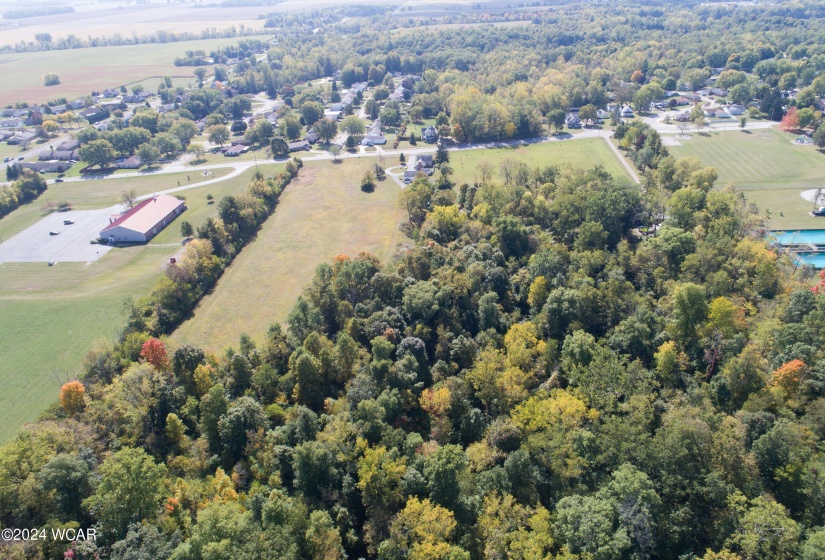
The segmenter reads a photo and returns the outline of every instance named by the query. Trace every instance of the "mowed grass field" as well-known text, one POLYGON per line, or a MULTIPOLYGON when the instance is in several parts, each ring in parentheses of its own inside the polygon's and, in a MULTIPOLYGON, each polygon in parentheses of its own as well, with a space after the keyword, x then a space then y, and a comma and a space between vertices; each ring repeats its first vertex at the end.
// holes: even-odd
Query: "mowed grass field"
MULTIPOLYGON (((217 215, 217 201, 225 195, 243 192, 252 174, 248 172, 219 183, 196 188, 178 193, 186 198, 188 210, 145 246, 113 249, 93 263, 59 263, 51 268, 44 263, 5 263, 0 266, 0 405, 0 443, 7 441, 23 423, 34 420, 42 410, 56 401, 60 384, 78 375, 84 357, 96 339, 113 337, 126 321, 122 311, 124 298, 131 297, 137 299, 147 294, 162 273, 162 266, 181 249, 180 221, 187 220, 196 227, 211 215, 217 215), (216 202, 208 205, 206 194, 212 194, 216 202)), ((176 185, 176 175, 158 175, 126 179, 108 179, 50 186, 45 195, 32 204, 26 205, 0 220, 0 237, 6 239, 42 218, 46 195, 52 202, 66 198, 74 202, 78 208, 98 208, 113 205, 123 188, 134 188, 140 194, 146 194, 176 185)), ((229 170, 215 170, 210 179, 229 170)))
MULTIPOLYGON (((354 257, 361 251, 371 252, 385 263, 407 239, 397 228, 404 219, 397 202, 401 187, 390 178, 378 183, 375 193, 362 193, 359 186, 364 173, 377 162, 375 158, 348 158, 337 164, 327 161, 307 162, 297 178, 286 188, 275 211, 259 232, 257 238, 240 253, 221 279, 212 294, 203 299, 191 319, 184 323, 170 338, 174 344, 195 344, 213 351, 220 351, 231 345, 237 345, 239 335, 245 332, 260 342, 273 322, 284 322, 305 285, 310 282, 318 264, 331 262, 335 256, 342 253, 354 257)), ((386 167, 399 164, 396 158, 386 158, 386 167)))
POLYGON ((759 207, 761 216, 769 216, 769 225, 772 229, 825 228, 825 220, 808 216, 814 206, 799 195, 805 190, 825 187, 825 155, 811 145, 800 145, 793 142, 797 135, 782 132, 776 129, 766 129, 743 133, 739 131, 722 132, 705 136, 694 135, 690 140, 680 140, 682 145, 669 148, 675 157, 695 156, 705 164, 715 166, 719 174, 718 187, 732 184, 743 191, 747 199, 759 207))
POLYGON ((60 384, 77 376, 83 358, 96 338, 114 336, 125 321, 122 311, 124 297, 139 297, 147 292, 160 274, 160 265, 176 250, 169 247, 156 248, 137 247, 111 251, 92 264, 62 263, 50 268, 44 263, 6 263, 0 266, 0 406, 0 443, 7 441, 23 423, 33 421, 46 406, 56 401, 60 384))
MULTIPOLYGON (((7 78, 0 81, 0 107, 23 100, 32 103, 42 103, 61 97, 72 99, 111 87, 116 88, 122 85, 140 82, 150 77, 171 75, 175 85, 185 85, 190 82, 194 83, 193 67, 176 67, 173 63, 175 58, 183 55, 185 51, 202 49, 208 52, 216 48, 236 44, 239 38, 227 38, 167 43, 89 48, 0 55, 0 72, 7 78), (47 87, 42 84, 42 76, 49 72, 56 72, 62 81, 59 85, 47 87)), ((264 41, 269 36, 257 36, 264 41)))
MULTIPOLYGON (((23 205, 8 215, 0 219, 0 240, 9 238, 40 220, 48 210, 49 205, 54 206, 61 202, 70 202, 75 210, 85 210, 109 207, 120 202, 121 193, 125 190, 134 189, 138 196, 142 196, 177 187, 178 181, 182 185, 203 182, 228 174, 230 169, 214 169, 212 175, 203 178, 197 171, 158 175, 147 175, 143 177, 117 178, 109 178, 85 181, 76 181, 50 184, 44 194, 34 201, 23 205), (187 183, 187 176, 192 179, 187 183)), ((188 199, 192 191, 182 191, 180 195, 188 199)), ((237 179, 225 182, 237 187, 237 179)), ((225 183, 217 183, 216 187, 223 187, 225 183)))
POLYGON ((531 168, 553 165, 568 166, 572 168, 588 170, 599 164, 616 178, 630 179, 626 170, 604 140, 600 137, 534 144, 522 147, 466 150, 450 152, 450 165, 454 171, 453 180, 458 184, 465 182, 471 184, 478 179, 477 165, 482 160, 492 162, 495 167, 494 180, 501 180, 499 166, 502 161, 508 158, 524 162, 531 168))

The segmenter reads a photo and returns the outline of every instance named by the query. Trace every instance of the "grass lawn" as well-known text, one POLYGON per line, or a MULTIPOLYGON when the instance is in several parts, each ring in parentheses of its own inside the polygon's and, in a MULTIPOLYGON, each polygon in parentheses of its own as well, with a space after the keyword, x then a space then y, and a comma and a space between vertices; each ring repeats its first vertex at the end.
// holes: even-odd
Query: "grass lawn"
MULTIPOLYGON (((196 229, 210 217, 217 217, 217 204, 226 195, 237 195, 244 192, 254 173, 253 168, 232 179, 214 184, 188 190, 173 194, 185 198, 187 209, 182 215, 150 241, 150 245, 161 244, 180 243, 184 240, 180 233, 180 223, 186 220, 196 229), (210 205, 206 197, 211 194, 214 202, 210 205)), ((280 171, 283 166, 261 165, 261 172, 270 176, 280 171)), ((226 174, 229 170, 217 169, 214 174, 226 174)))
POLYGON ((47 51, 30 53, 0 54, 0 64, 5 76, 15 76, 13 80, 0 80, 0 105, 23 101, 40 103, 63 97, 70 99, 90 94, 94 90, 141 82, 150 78, 168 75, 173 77, 175 85, 183 85, 192 80, 194 67, 176 67, 173 63, 175 57, 182 56, 185 51, 202 49, 208 52, 216 48, 238 43, 238 38, 193 41, 47 51), (49 72, 56 72, 62 81, 59 85, 47 87, 42 85, 42 76, 49 72))
POLYGON ((669 148, 676 157, 695 156, 705 164, 715 166, 719 174, 718 185, 723 186, 731 182, 741 189, 807 189, 822 186, 825 175, 825 156, 812 145, 797 145, 791 141, 798 136, 773 129, 761 129, 745 133, 738 131, 721 132, 705 136, 694 134, 690 140, 678 140, 682 145, 669 148))
POLYGON ((773 230, 790 229, 825 229, 825 217, 814 217, 809 214, 813 209, 813 204, 800 196, 801 190, 777 189, 750 189, 743 192, 747 200, 758 206, 760 215, 767 219, 768 227, 773 230))
MULTIPOLYGON (((454 171, 453 180, 458 184, 465 182, 472 184, 477 176, 476 167, 481 159, 492 162, 496 167, 502 160, 509 158, 522 161, 532 168, 539 166, 558 165, 581 169, 590 169, 597 165, 601 165, 615 177, 630 179, 624 167, 603 139, 599 138, 591 138, 570 141, 546 142, 522 147, 508 148, 463 150, 450 152, 450 165, 454 171)), ((495 177, 499 173, 496 168, 495 177)))
MULTIPOLYGON (((160 267, 180 249, 180 223, 184 218, 196 227, 210 215, 217 215, 217 200, 227 194, 236 194, 243 191, 252 175, 251 171, 226 181, 181 192, 187 201, 188 210, 146 246, 113 249, 93 263, 61 263, 51 268, 42 263, 5 263, 0 266, 0 415, 0 443, 8 440, 21 424, 34 420, 41 411, 56 400, 59 384, 77 375, 84 356, 95 339, 113 337, 124 323, 122 304, 125 297, 138 298, 146 294, 162 272, 160 267), (216 204, 208 205, 206 194, 213 194, 216 204)), ((178 177, 184 184, 186 173, 122 179, 109 179, 52 185, 40 199, 22 207, 0 220, 0 237, 6 239, 42 218, 46 197, 51 201, 68 199, 79 209, 104 207, 113 204, 123 189, 134 188, 140 195, 176 185, 178 177)), ((209 179, 226 174, 229 170, 219 169, 209 179)))
POLYGON ((83 358, 95 339, 114 336, 123 323, 122 304, 125 297, 137 298, 146 294, 161 272, 159 267, 177 250, 171 247, 134 247, 110 251, 94 263, 60 263, 52 268, 40 263, 6 263, 0 266, 0 356, 0 443, 7 441, 23 423, 35 420, 41 411, 56 400, 60 384, 77 376, 83 358))
MULTIPOLYGON (((256 239, 241 252, 218 283, 213 293, 204 298, 191 319, 183 324, 170 338, 176 344, 196 344, 217 352, 230 345, 237 345, 239 335, 245 332, 257 340, 262 340, 270 323, 285 321, 303 287, 310 281, 317 266, 342 253, 355 257, 360 251, 369 251, 386 262, 406 239, 397 227, 404 217, 396 205, 400 187, 389 178, 379 183, 374 193, 362 193, 359 187, 361 177, 376 162, 375 158, 348 158, 337 164, 327 161, 307 162, 300 174, 286 189, 275 212, 263 226, 256 239)), ((386 166, 397 165, 397 158, 387 158, 386 166)))
POLYGON ((800 197, 801 191, 825 186, 825 154, 821 153, 812 145, 798 145, 791 141, 797 136, 774 129, 764 129, 744 133, 737 131, 724 132, 703 136, 693 134, 691 140, 680 140, 682 145, 669 148, 676 157, 694 156, 699 158, 704 164, 716 167, 719 174, 718 186, 733 184, 744 191, 746 198, 758 206, 763 217, 769 215, 769 225, 772 229, 825 228, 825 220, 808 216, 814 205, 800 197))
MULTIPOLYGON (((60 202, 66 201, 71 203, 75 209, 82 210, 104 208, 118 203, 123 190, 134 188, 138 196, 176 187, 178 182, 185 185, 187 175, 194 181, 198 179, 209 180, 228 174, 231 169, 215 169, 208 178, 201 177, 197 172, 157 175, 148 175, 144 177, 112 178, 50 184, 47 190, 35 201, 23 205, 8 215, 0 219, 0 239, 7 239, 40 220, 48 210, 48 205, 55 205, 60 202)), ((185 191, 180 194, 186 197, 189 192, 185 191)), ((237 184, 236 180, 226 182, 237 184)), ((214 186, 224 185, 219 183, 214 186)))

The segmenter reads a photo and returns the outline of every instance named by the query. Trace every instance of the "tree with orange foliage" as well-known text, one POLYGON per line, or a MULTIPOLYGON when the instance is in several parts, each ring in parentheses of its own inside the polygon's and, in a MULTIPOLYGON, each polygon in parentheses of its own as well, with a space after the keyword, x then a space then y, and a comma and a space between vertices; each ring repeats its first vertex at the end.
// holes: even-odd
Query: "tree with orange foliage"
POLYGON ((163 371, 168 370, 170 362, 163 342, 156 338, 149 338, 143 345, 139 356, 142 357, 158 371, 163 371))
POLYGON ((85 388, 80 381, 75 380, 66 383, 61 387, 59 397, 60 405, 66 413, 72 415, 82 411, 86 405, 84 396, 85 392, 85 388))
POLYGON ((775 370, 771 375, 770 387, 773 392, 783 394, 787 396, 795 394, 799 387, 800 382, 805 372, 807 366, 801 359, 795 359, 784 364, 775 370))
POLYGON ((787 132, 799 129, 799 119, 797 115, 797 107, 790 107, 781 121, 781 125, 783 130, 787 132))

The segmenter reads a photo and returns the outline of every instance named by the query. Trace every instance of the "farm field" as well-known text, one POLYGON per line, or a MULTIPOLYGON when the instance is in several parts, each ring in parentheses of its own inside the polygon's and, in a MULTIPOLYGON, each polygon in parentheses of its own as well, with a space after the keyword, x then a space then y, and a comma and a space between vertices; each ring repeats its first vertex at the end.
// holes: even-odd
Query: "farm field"
POLYGON ((694 135, 691 140, 680 140, 682 145, 669 148, 675 157, 695 156, 705 164, 715 166, 719 174, 717 185, 721 187, 730 184, 742 189, 747 199, 757 205, 762 216, 770 215, 769 222, 770 229, 825 228, 825 221, 808 215, 813 205, 800 197, 800 193, 805 190, 821 187, 825 176, 825 156, 812 145, 797 145, 791 141, 797 136, 772 129, 753 131, 749 134, 731 131, 705 136, 694 135))
MULTIPOLYGON (((303 287, 311 280, 317 266, 342 253, 353 257, 362 251, 370 252, 386 262, 407 239, 397 228, 404 217, 396 205, 400 187, 389 178, 379 183, 374 193, 362 193, 359 187, 361 176, 376 162, 375 158, 349 158, 336 165, 330 161, 306 162, 304 168, 283 193, 278 207, 259 232, 257 238, 240 253, 218 283, 213 293, 204 298, 191 319, 184 323, 170 338, 174 344, 208 344, 208 350, 217 351, 236 344, 241 333, 246 333, 260 341, 272 323, 285 321, 303 287)), ((387 158, 386 167, 399 164, 396 158, 387 158)))
MULTIPOLYGON (((218 214, 216 204, 207 204, 206 195, 212 194, 216 202, 225 195, 242 192, 251 176, 251 171, 225 181, 181 192, 187 201, 188 210, 145 246, 113 249, 93 263, 60 263, 50 268, 44 263, 7 263, 0 265, 0 357, 0 444, 12 436, 21 424, 35 419, 40 412, 56 400, 60 383, 76 375, 86 353, 97 338, 112 338, 125 322, 121 306, 126 297, 139 298, 147 293, 162 272, 161 266, 181 249, 180 222, 186 219, 196 227, 209 216, 218 214), (49 353, 37 352, 40 348, 49 348, 49 353)), ((49 186, 45 196, 54 195, 52 188, 76 189, 69 198, 79 208, 104 207, 115 202, 123 188, 135 188, 140 195, 176 185, 176 174, 125 179, 109 179, 49 186)), ((0 237, 7 238, 42 218, 44 199, 42 195, 38 200, 17 210, 0 220, 0 237)), ((215 170, 211 178, 228 173, 228 170, 215 170)))
MULTIPOLYGON (((193 67, 176 67, 173 63, 175 57, 180 56, 187 50, 202 49, 206 51, 237 43, 239 38, 228 38, 166 43, 74 49, 0 55, 0 68, 5 76, 15 76, 15 80, 3 80, 0 84, 0 106, 20 101, 40 103, 63 97, 70 99, 87 95, 92 91, 141 82, 152 77, 172 76, 176 86, 194 82, 193 67), (57 72, 61 81, 60 85, 45 87, 42 83, 42 76, 49 72, 57 72)), ((264 41, 269 36, 256 36, 264 41)), ((0 32, 0 41, 4 38, 0 32)))
POLYGON ((476 179, 476 166, 482 159, 492 162, 496 167, 494 177, 498 177, 499 172, 497 167, 503 159, 509 158, 524 162, 531 167, 553 165, 568 165, 573 168, 582 169, 590 169, 599 164, 615 177, 629 179, 627 172, 603 138, 590 138, 571 141, 548 142, 521 147, 488 149, 476 149, 450 152, 450 165, 454 171, 453 180, 458 184, 465 182, 472 184, 476 179))
POLYGON ((87 3, 73 2, 76 12, 70 13, 6 20, 7 25, 0 28, 0 44, 5 45, 33 41, 38 33, 50 33, 55 41, 71 34, 84 39, 88 37, 114 37, 149 36, 161 31, 179 34, 186 32, 198 35, 205 30, 221 31, 233 25, 237 27, 242 25, 248 29, 263 29, 263 20, 256 19, 261 12, 260 8, 246 7, 222 8, 218 6, 202 7, 189 4, 170 4, 166 2, 152 2, 138 3, 116 0, 103 3, 87 3), (12 20, 14 25, 8 25, 12 20))

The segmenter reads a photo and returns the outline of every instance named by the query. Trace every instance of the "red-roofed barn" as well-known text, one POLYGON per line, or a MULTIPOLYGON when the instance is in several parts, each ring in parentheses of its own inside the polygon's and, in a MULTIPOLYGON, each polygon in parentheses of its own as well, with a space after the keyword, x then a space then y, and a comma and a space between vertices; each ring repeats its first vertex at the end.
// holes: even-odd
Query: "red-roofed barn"
POLYGON ((148 241, 158 233, 186 209, 185 202, 170 195, 161 194, 143 201, 123 214, 110 217, 110 223, 100 233, 100 238, 107 238, 112 242, 138 243, 148 241))

